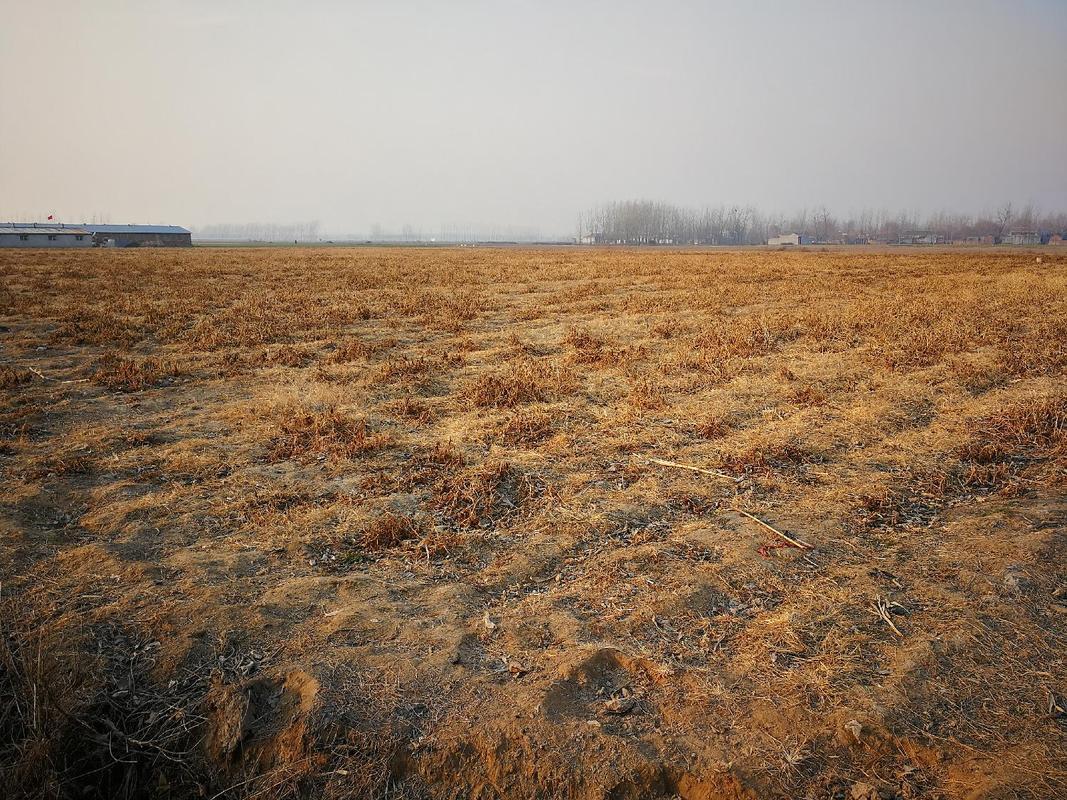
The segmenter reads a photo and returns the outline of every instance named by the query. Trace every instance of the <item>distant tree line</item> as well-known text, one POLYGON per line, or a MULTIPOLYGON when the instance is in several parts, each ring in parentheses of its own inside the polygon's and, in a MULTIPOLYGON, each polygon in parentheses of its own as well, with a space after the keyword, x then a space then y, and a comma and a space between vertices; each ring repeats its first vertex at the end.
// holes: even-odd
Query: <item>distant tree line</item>
POLYGON ((1029 231, 1061 234, 1067 232, 1067 212, 1040 213, 1031 204, 1017 209, 1012 203, 1006 203, 992 214, 972 215, 941 212, 924 216, 909 212, 867 211, 848 217, 838 217, 825 207, 801 211, 792 215, 766 214, 751 206, 725 205, 695 209, 645 200, 608 203, 578 214, 576 236, 579 243, 736 245, 765 243, 770 237, 796 232, 812 243, 836 243, 893 242, 906 235, 920 231, 934 234, 946 241, 1003 237, 1012 231, 1029 231))
POLYGON ((498 241, 521 242, 537 242, 542 240, 539 229, 527 226, 457 225, 442 225, 437 233, 428 232, 408 224, 397 230, 389 230, 378 224, 371 225, 369 233, 321 233, 319 221, 303 223, 283 224, 266 223, 215 224, 198 227, 192 231, 198 240, 280 242, 315 242, 327 237, 341 241, 366 241, 388 243, 421 242, 448 242, 465 243, 498 241))
POLYGON ((319 221, 302 223, 280 224, 266 223, 224 224, 217 224, 194 228, 193 233, 196 238, 202 240, 281 242, 288 241, 317 241, 319 237, 319 221))

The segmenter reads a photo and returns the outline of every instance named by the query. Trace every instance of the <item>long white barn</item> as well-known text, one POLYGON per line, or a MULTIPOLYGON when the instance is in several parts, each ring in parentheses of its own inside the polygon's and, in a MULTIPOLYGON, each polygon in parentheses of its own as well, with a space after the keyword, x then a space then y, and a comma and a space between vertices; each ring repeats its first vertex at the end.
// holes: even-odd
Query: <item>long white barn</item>
POLYGON ((87 229, 74 227, 10 223, 0 224, 0 247, 29 248, 87 248, 93 246, 93 233, 87 229))
POLYGON ((0 247, 119 247, 192 247, 191 232, 179 226, 161 225, 124 225, 84 223, 78 225, 22 223, 0 223, 0 247))

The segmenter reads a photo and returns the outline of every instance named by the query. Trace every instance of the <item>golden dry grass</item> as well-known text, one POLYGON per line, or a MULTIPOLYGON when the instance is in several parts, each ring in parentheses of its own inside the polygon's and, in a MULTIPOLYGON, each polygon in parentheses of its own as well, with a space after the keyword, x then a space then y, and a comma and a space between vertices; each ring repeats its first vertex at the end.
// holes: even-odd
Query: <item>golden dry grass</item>
POLYGON ((3 359, 0 365, 0 602, 0 781, 25 796, 426 797, 1050 797, 1067 791, 1065 479, 1067 459, 1067 259, 1019 252, 694 252, 661 250, 231 250, 0 253, 3 359), (739 511, 814 547, 799 549, 739 511))

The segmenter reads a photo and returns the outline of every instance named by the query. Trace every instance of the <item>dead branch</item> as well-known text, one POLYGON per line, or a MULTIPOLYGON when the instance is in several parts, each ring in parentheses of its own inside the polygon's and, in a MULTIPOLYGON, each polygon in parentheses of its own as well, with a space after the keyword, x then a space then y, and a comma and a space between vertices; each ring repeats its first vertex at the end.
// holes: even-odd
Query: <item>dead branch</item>
POLYGON ((754 521, 769 531, 795 547, 809 550, 814 549, 814 546, 804 541, 790 536, 786 534, 751 514, 741 509, 735 509, 739 513, 748 518, 754 521))
POLYGON ((675 462, 656 458, 649 458, 650 462, 657 465, 682 469, 728 480, 735 483, 740 481, 741 479, 730 475, 724 472, 675 462))
POLYGON ((879 616, 883 619, 897 636, 903 638, 904 634, 900 631, 892 620, 888 611, 889 604, 883 598, 879 596, 874 607, 879 616))

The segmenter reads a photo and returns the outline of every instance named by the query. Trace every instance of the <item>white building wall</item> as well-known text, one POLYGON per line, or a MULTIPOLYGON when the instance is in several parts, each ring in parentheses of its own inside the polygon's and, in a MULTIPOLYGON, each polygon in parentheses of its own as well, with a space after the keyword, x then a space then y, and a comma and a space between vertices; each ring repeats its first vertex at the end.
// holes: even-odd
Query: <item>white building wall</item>
POLYGON ((92 246, 92 234, 73 234, 69 233, 51 234, 55 239, 50 239, 49 234, 29 232, 7 231, 0 230, 0 248, 87 248, 92 246), (20 237, 26 236, 25 241, 20 237), (83 237, 78 240, 78 236, 83 237))
POLYGON ((800 235, 793 233, 770 238, 768 241, 768 246, 796 245, 800 245, 800 235))

